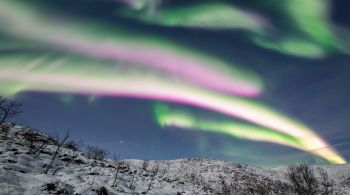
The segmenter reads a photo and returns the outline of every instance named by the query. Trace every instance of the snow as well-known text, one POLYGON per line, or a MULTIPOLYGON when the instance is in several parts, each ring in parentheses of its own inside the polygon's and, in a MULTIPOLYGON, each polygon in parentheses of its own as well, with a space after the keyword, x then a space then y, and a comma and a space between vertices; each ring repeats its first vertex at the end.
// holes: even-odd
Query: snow
MULTIPOLYGON (((215 194, 222 193, 225 184, 234 186, 237 194, 255 194, 252 190, 260 187, 269 189, 272 194, 284 194, 280 190, 281 186, 288 184, 286 177, 286 168, 282 167, 270 170, 243 164, 236 164, 228 161, 199 159, 195 158, 164 161, 146 161, 134 159, 120 160, 99 160, 89 159, 81 152, 63 147, 48 174, 44 174, 44 170, 49 163, 56 148, 53 142, 43 149, 38 156, 28 153, 29 147, 21 135, 31 129, 24 126, 12 125, 9 138, 0 137, 0 194, 56 194, 95 195, 104 188, 110 195, 117 194, 215 194), (112 186, 117 170, 119 170, 116 185, 112 186), (53 176, 53 172, 58 168, 57 173, 53 176)), ((312 168, 323 168, 336 183, 336 190, 338 194, 350 194, 350 164, 343 165, 316 165, 312 168)), ((38 137, 47 138, 46 134, 40 133, 38 137)))

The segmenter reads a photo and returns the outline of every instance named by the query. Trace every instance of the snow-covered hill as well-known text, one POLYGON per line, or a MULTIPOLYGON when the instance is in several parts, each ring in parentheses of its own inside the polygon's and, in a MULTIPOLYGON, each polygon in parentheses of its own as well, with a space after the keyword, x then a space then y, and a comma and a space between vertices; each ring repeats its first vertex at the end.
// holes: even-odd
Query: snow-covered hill
MULTIPOLYGON (((2 129, 0 141, 0 194, 72 194, 76 195, 95 194, 289 194, 289 184, 286 178, 286 168, 281 168, 269 170, 251 166, 224 161, 200 159, 182 159, 166 161, 120 160, 96 160, 87 158, 86 154, 75 150, 71 145, 65 145, 59 150, 51 168, 45 173, 57 149, 57 140, 44 134, 36 132, 28 128, 16 125, 7 124, 10 130, 7 135, 2 129)), ((335 194, 350 194, 350 165, 341 165, 312 166, 316 169, 322 167, 335 182, 335 194)))

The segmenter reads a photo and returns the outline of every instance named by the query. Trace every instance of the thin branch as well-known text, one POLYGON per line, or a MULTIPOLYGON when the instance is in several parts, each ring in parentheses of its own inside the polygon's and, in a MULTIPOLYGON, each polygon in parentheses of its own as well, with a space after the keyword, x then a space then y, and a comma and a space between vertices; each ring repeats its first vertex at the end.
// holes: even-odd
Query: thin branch
POLYGON ((46 168, 44 172, 46 175, 51 168, 61 148, 68 139, 70 136, 69 137, 70 130, 68 130, 65 136, 61 141, 59 137, 57 134, 56 141, 57 141, 56 144, 57 147, 55 152, 51 159, 51 162, 50 163, 46 168))

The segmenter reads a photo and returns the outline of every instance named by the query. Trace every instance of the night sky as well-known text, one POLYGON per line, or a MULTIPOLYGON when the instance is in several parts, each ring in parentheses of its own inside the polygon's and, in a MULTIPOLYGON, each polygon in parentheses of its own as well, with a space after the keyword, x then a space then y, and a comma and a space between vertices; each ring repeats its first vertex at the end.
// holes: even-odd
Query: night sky
POLYGON ((13 121, 50 133, 59 132, 63 134, 66 129, 71 129, 72 138, 93 145, 100 145, 110 152, 123 158, 152 159, 170 159, 194 157, 221 159, 267 167, 273 167, 300 161, 311 163, 346 163, 350 158, 350 14, 347 9, 350 5, 348 0, 287 0, 282 3, 278 0, 250 1, 224 1, 204 0, 183 1, 161 0, 66 0, 56 1, 36 0, 0 1, 0 95, 22 102, 23 113, 13 121))

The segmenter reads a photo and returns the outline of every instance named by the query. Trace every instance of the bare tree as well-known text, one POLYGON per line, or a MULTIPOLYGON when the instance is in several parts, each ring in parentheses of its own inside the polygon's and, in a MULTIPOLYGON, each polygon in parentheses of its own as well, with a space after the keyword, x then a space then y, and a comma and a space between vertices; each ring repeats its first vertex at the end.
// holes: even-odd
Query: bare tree
POLYGON ((117 187, 119 183, 119 180, 117 183, 118 177, 118 175, 120 171, 123 166, 124 162, 123 164, 123 161, 121 161, 117 160, 116 162, 115 160, 115 168, 114 173, 115 171, 115 177, 113 182, 111 186, 112 187, 117 187))
POLYGON ((15 101, 13 101, 6 99, 2 97, 0 97, 0 125, 7 122, 10 119, 16 116, 20 113, 21 113, 20 106, 21 108, 21 104, 15 101))
POLYGON ((293 192, 300 195, 314 195, 318 194, 319 183, 314 172, 314 170, 307 165, 303 163, 302 164, 294 165, 289 166, 287 170, 287 177, 288 179, 291 183, 293 192))
POLYGON ((96 145, 93 146, 89 145, 87 147, 87 153, 86 153, 88 158, 98 160, 104 160, 108 155, 108 154, 107 150, 104 149, 96 145))
POLYGON ((69 132, 70 134, 70 130, 67 130, 66 134, 65 135, 61 140, 57 134, 55 144, 56 145, 56 149, 51 159, 51 161, 47 167, 46 168, 44 172, 46 175, 50 169, 51 169, 54 162, 60 150, 65 143, 68 139, 70 137, 69 132))

